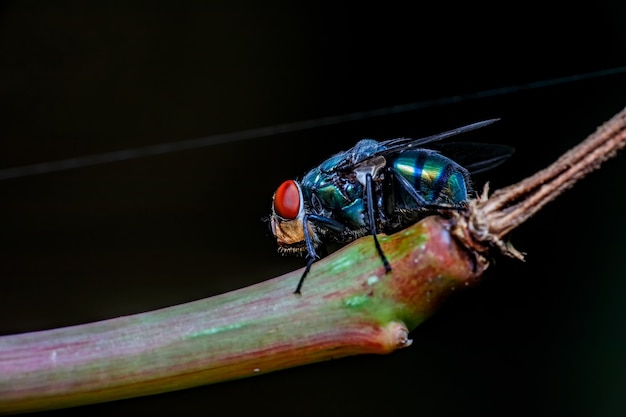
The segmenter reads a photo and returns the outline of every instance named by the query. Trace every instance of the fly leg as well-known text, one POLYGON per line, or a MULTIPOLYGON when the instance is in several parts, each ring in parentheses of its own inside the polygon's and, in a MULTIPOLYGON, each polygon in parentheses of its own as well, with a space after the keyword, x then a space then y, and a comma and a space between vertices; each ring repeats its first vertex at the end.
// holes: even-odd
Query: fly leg
POLYGON ((341 233, 346 227, 342 224, 329 218, 313 214, 310 215, 306 214, 303 217, 303 229, 306 247, 307 249, 307 264, 294 292, 296 294, 301 294, 301 289, 305 278, 309 272, 313 263, 320 258, 315 249, 308 226, 308 221, 313 221, 328 228, 341 233))
POLYGON ((309 260, 308 261, 304 272, 300 278, 295 291, 294 290, 294 294, 302 295, 301 294, 301 290, 304 280, 306 276, 309 272, 312 265, 315 261, 315 257, 313 257, 307 256, 309 260))
POLYGON ((303 217, 303 228, 308 259, 307 264, 294 292, 296 294, 301 294, 301 289, 305 278, 309 272, 312 265, 319 257, 316 252, 310 234, 308 226, 308 215, 305 214, 303 217))
POLYGON ((370 228, 370 231, 373 237, 376 249, 380 256, 382 261, 385 268, 385 272, 391 271, 391 267, 382 249, 378 240, 377 235, 376 221, 374 215, 374 207, 373 192, 372 175, 368 173, 366 176, 367 204, 368 215, 370 228))
POLYGON ((420 207, 427 207, 428 203, 426 201, 417 191, 409 181, 401 174, 396 170, 392 168, 391 170, 393 178, 398 180, 400 185, 416 202, 420 207))

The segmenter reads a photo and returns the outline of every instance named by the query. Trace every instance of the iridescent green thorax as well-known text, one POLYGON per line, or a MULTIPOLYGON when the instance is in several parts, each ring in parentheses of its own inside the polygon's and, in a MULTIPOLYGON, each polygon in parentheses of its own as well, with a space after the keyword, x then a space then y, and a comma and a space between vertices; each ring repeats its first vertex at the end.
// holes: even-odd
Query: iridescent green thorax
POLYGON ((331 211, 333 216, 337 216, 351 226, 358 228, 365 227, 364 216, 365 208, 363 199, 364 191, 364 187, 357 180, 351 181, 342 177, 333 176, 323 172, 319 169, 313 169, 302 179, 302 187, 305 198, 312 205, 311 210, 317 214, 329 216, 331 211))

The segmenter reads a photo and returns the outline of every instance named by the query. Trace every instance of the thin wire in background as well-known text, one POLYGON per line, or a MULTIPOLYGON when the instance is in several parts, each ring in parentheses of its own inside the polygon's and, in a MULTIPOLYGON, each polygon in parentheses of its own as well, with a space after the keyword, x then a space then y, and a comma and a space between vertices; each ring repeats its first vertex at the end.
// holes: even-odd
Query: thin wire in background
POLYGON ((542 88, 591 79, 626 73, 626 66, 603 70, 498 88, 428 100, 381 108, 282 124, 208 136, 135 148, 83 156, 47 162, 2 169, 0 171, 0 180, 10 179, 34 175, 43 174, 133 159, 206 147, 226 143, 271 136, 344 123, 408 112, 428 108, 542 88))

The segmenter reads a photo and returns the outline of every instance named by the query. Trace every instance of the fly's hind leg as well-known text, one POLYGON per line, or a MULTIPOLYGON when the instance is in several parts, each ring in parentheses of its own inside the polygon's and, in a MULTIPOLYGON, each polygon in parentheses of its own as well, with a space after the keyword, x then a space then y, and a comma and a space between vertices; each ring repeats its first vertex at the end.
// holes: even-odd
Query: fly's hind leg
MULTIPOLYGON (((462 210, 465 206, 459 205, 437 204, 429 203, 422 197, 410 182, 400 173, 396 170, 392 168, 390 171, 393 179, 397 180, 402 189, 410 195, 421 208, 435 211, 438 210, 462 210)), ((434 192, 435 196, 439 194, 443 186, 441 181, 436 184, 436 188, 434 192)))

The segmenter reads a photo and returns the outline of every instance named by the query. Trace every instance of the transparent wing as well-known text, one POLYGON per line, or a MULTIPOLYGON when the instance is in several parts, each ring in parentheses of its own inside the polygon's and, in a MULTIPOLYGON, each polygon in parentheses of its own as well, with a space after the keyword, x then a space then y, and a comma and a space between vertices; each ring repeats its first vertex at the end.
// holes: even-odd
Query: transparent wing
POLYGON ((439 141, 447 138, 453 136, 481 128, 491 124, 499 120, 500 119, 490 119, 487 120, 460 127, 447 131, 419 139, 403 138, 393 139, 381 142, 381 154, 388 154, 417 147, 420 147, 426 144, 439 141))
POLYGON ((343 153, 342 158, 332 169, 336 171, 352 171, 355 166, 377 156, 386 156, 412 149, 416 149, 428 144, 427 148, 439 151, 454 160, 472 172, 478 172, 492 168, 507 159, 512 153, 513 148, 503 145, 496 145, 490 146, 486 144, 470 143, 456 143, 451 147, 452 143, 446 144, 435 143, 452 136, 471 131, 492 124, 500 119, 490 119, 478 122, 426 137, 416 139, 408 138, 398 138, 380 142, 372 141, 375 145, 365 150, 360 144, 368 141, 362 141, 353 148, 343 153), (469 167, 457 161, 456 157, 462 160, 467 160, 469 167), (481 152, 485 153, 483 157, 478 156, 481 152))
POLYGON ((501 164, 514 154, 514 148, 510 146, 501 144, 493 144, 469 142, 452 142, 446 143, 434 144, 428 147, 439 152, 448 157, 466 169, 473 174, 479 173, 493 168, 501 164))

